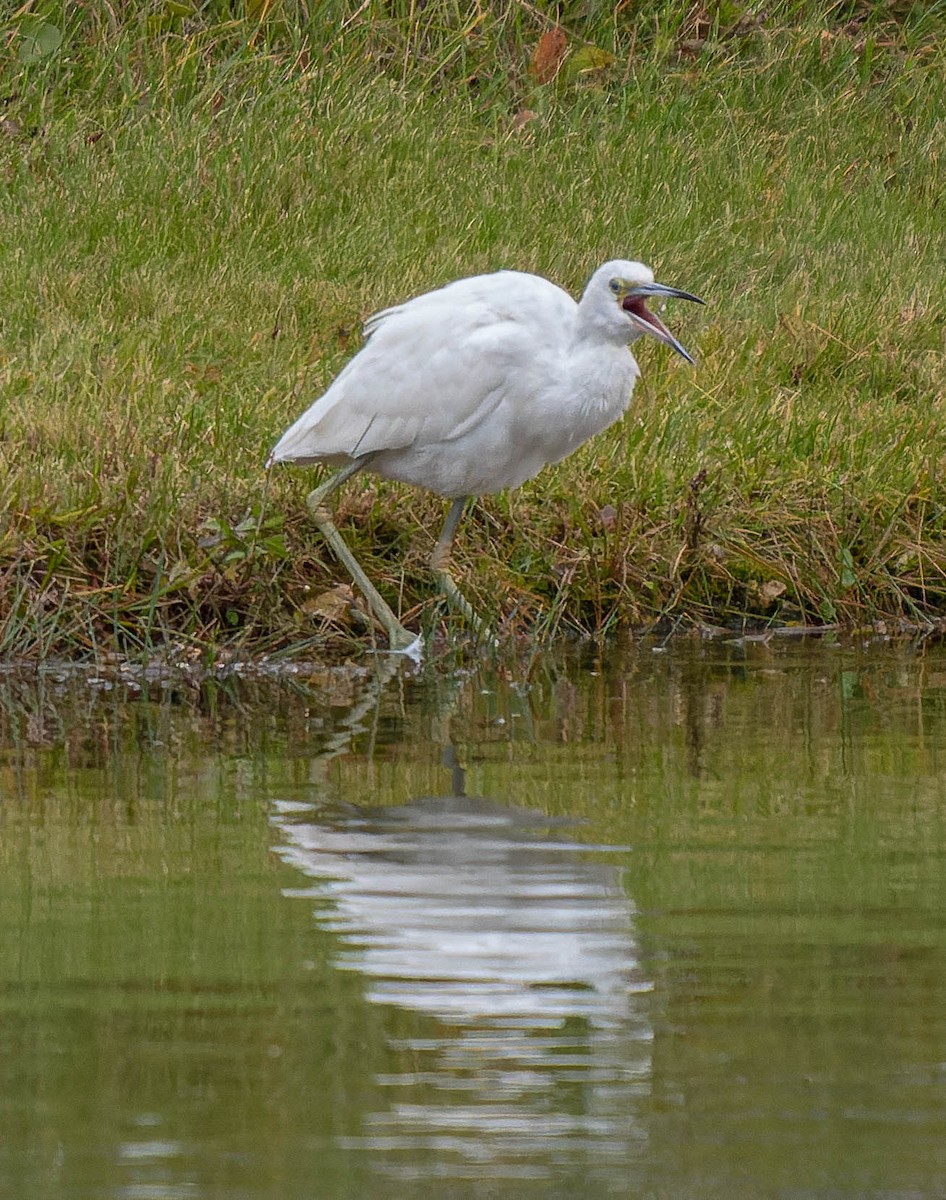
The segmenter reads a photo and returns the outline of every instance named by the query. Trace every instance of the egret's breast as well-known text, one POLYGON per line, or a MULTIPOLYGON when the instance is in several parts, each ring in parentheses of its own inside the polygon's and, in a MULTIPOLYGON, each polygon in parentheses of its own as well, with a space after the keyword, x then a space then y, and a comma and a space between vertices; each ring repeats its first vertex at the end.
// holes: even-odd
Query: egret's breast
POLYGON ((495 431, 484 431, 479 437, 471 436, 456 441, 444 442, 380 454, 372 460, 368 469, 384 478, 419 486, 446 497, 491 494, 519 485, 539 472, 549 459, 529 448, 517 448, 495 431))
POLYGON ((514 383, 496 388, 461 426, 455 426, 448 436, 418 438, 411 446, 379 453, 367 468, 382 477, 423 487, 446 497, 489 494, 516 487, 539 473, 545 465, 559 461, 618 419, 626 410, 637 374, 635 361, 624 349, 619 356, 606 353, 565 362, 560 358, 534 361, 516 374, 514 383))

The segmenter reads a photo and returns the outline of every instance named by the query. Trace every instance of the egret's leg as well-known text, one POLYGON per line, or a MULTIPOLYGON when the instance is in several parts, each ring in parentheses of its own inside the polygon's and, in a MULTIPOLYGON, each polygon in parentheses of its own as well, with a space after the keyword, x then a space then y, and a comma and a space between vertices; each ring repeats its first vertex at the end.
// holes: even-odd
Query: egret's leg
POLYGON ((494 637, 488 626, 476 612, 460 590, 450 571, 449 566, 452 547, 458 525, 470 497, 460 497, 453 501, 430 559, 430 566, 438 582, 440 589, 451 606, 460 613, 480 640, 495 642, 494 637))
POLYGON ((325 502, 336 489, 365 465, 369 456, 363 456, 345 466, 309 494, 306 502, 309 513, 337 558, 348 571, 352 579, 364 595, 371 610, 386 632, 392 649, 403 649, 415 642, 418 637, 400 624, 393 612, 371 582, 335 526, 325 502))

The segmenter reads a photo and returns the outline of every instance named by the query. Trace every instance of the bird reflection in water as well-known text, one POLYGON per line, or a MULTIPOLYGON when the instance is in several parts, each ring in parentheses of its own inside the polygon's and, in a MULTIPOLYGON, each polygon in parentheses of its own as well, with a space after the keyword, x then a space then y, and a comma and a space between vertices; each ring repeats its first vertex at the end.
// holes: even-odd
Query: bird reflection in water
POLYGON ((398 1040, 404 1070, 378 1081, 389 1087, 390 1105, 371 1117, 359 1143, 382 1157, 376 1165, 389 1175, 412 1177, 420 1171, 417 1154, 437 1150, 440 1174, 475 1169, 476 1178, 544 1175, 551 1151, 592 1163, 622 1160, 645 1135, 634 1114, 650 1087, 650 981, 641 973, 634 931, 634 911, 609 847, 589 847, 569 839, 566 826, 530 811, 464 795, 462 770, 448 751, 454 794, 394 807, 311 813, 280 812, 275 818, 281 858, 315 882, 286 895, 318 901, 315 918, 335 933, 342 948, 337 966, 363 974, 369 1000, 420 1016, 418 1035, 398 1040))

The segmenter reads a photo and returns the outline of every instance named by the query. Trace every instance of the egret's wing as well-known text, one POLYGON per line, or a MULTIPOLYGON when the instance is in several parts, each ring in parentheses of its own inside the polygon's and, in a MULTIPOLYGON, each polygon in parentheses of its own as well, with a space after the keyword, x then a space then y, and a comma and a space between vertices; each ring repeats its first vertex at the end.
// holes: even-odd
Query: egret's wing
POLYGON ((273 451, 272 460, 303 462, 346 458, 451 440, 472 428, 514 392, 530 395, 541 385, 570 335, 577 305, 565 292, 542 278, 511 271, 462 280, 375 315, 367 323, 368 342, 335 379, 330 388, 287 430, 273 451))

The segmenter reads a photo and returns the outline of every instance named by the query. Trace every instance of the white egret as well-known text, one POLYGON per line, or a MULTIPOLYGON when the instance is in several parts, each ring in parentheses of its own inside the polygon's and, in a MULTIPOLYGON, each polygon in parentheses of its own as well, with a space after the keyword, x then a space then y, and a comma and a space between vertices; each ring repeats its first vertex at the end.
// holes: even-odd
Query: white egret
POLYGON ((469 498, 518 486, 616 421, 626 411, 640 370, 629 346, 645 333, 666 344, 692 363, 690 355, 647 304, 649 297, 664 296, 703 302, 687 292, 656 283, 651 269, 638 262, 613 260, 595 270, 578 304, 560 287, 539 276, 511 271, 465 278, 373 315, 365 325, 366 343, 326 390, 280 438, 266 463, 331 464, 342 468, 308 495, 307 507, 319 529, 361 590, 395 649, 414 643, 416 636, 404 628, 366 575, 335 526, 325 502, 339 485, 360 471, 426 488, 453 501, 429 562, 443 593, 478 633, 484 627, 449 573, 450 552, 459 520, 469 498))

